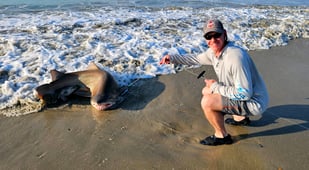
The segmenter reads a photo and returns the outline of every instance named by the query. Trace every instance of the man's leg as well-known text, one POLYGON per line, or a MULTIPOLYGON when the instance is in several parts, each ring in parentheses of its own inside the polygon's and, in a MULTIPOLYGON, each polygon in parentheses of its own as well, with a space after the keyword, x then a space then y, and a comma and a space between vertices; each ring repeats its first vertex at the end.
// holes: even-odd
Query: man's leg
POLYGON ((200 141, 201 144, 206 145, 215 145, 230 144, 234 143, 231 137, 226 131, 226 130, 224 126, 224 116, 221 111, 223 107, 222 102, 222 97, 218 94, 206 94, 208 95, 204 95, 201 101, 201 105, 204 112, 205 116, 215 131, 214 135, 206 137, 206 138, 200 141))
POLYGON ((210 94, 208 95, 204 95, 201 101, 201 106, 204 112, 205 116, 214 129, 215 131, 215 136, 219 138, 222 138, 226 136, 227 134, 224 124, 224 115, 221 113, 222 107, 223 109, 221 95, 217 94, 210 94))
POLYGON ((245 119, 246 117, 245 116, 233 115, 232 115, 234 120, 237 121, 241 121, 245 119))
POLYGON ((236 115, 233 115, 233 118, 227 118, 225 121, 226 124, 238 126, 247 126, 249 125, 251 121, 250 121, 249 117, 236 115))

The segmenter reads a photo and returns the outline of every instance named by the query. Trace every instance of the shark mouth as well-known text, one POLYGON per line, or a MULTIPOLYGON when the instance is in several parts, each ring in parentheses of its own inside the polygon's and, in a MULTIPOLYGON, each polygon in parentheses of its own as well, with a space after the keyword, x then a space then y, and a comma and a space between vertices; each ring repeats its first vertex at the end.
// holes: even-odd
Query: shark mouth
POLYGON ((112 107, 115 103, 113 102, 99 103, 92 102, 91 105, 98 110, 102 111, 105 110, 106 110, 112 107))

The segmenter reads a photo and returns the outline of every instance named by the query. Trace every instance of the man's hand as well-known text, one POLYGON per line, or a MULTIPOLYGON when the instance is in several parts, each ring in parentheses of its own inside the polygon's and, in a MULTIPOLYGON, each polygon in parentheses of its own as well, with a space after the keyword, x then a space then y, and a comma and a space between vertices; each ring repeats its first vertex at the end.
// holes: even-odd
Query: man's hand
POLYGON ((216 82, 216 80, 212 79, 205 79, 204 81, 206 85, 204 86, 208 86, 206 87, 210 88, 212 84, 216 82))
POLYGON ((205 86, 202 90, 202 94, 205 95, 212 94, 213 93, 211 89, 210 88, 213 83, 217 81, 213 79, 205 79, 204 82, 205 82, 205 86))

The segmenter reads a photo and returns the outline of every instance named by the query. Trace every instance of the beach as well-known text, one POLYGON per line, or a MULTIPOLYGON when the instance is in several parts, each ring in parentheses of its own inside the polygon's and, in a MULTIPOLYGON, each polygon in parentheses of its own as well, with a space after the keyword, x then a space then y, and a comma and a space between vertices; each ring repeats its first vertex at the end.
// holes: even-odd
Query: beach
POLYGON ((269 6, 261 4, 245 5, 247 1, 240 0, 237 5, 217 3, 208 0, 188 1, 177 0, 170 2, 141 0, 148 4, 146 8, 141 6, 140 1, 136 2, 137 6, 127 4, 127 6, 107 5, 91 2, 84 4, 84 0, 77 0, 73 5, 65 5, 58 1, 53 5, 38 5, 34 0, 26 0, 29 4, 4 5, 0 1, 0 9, 3 13, 0 17, 0 71, 0 115, 10 116, 20 116, 36 112, 41 110, 42 103, 37 101, 33 91, 37 86, 51 82, 50 70, 54 69, 63 72, 72 72, 86 70, 91 62, 97 63, 100 68, 110 72, 120 86, 127 86, 137 79, 155 78, 160 75, 172 74, 186 67, 179 65, 159 65, 160 58, 167 54, 191 54, 195 55, 207 50, 208 46, 203 37, 202 29, 207 19, 216 18, 221 20, 228 34, 228 40, 248 51, 269 49, 276 46, 286 46, 289 41, 294 39, 309 38, 308 27, 308 21, 309 11, 307 6, 302 3, 297 6, 289 6, 286 2, 278 1, 278 5, 269 6), (194 7, 194 3, 204 5, 194 7), (204 4, 200 1, 210 1, 204 4))
POLYGON ((247 127, 240 127, 226 126, 235 142, 231 145, 217 146, 202 146, 198 141, 212 134, 213 130, 205 118, 200 106, 201 90, 204 85, 203 79, 197 79, 196 76, 205 69, 207 78, 217 78, 209 65, 182 71, 175 74, 163 75, 148 79, 142 79, 130 87, 127 98, 117 109, 108 111, 97 111, 89 105, 87 101, 77 101, 59 108, 49 108, 39 112, 17 117, 6 117, 0 114, 0 169, 212 169, 260 169, 264 170, 281 169, 305 169, 309 167, 308 157, 309 121, 309 93, 308 89, 309 77, 308 39, 297 39, 289 42, 288 46, 274 47, 268 50, 257 50, 249 52, 267 85, 270 96, 269 108, 262 116, 252 117, 252 124, 247 127))

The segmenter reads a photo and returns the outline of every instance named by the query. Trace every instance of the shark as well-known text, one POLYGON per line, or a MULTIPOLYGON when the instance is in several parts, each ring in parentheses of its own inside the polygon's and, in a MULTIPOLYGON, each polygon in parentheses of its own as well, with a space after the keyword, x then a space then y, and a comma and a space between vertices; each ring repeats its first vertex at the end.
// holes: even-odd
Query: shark
POLYGON ((86 70, 66 73, 55 70, 51 70, 50 72, 52 80, 50 83, 41 85, 35 88, 34 92, 37 97, 42 100, 47 104, 53 104, 57 103, 61 101, 67 101, 69 96, 74 95, 85 97, 91 97, 90 102, 92 106, 98 110, 105 110, 112 109, 117 104, 124 99, 120 96, 121 90, 116 81, 110 73, 104 70, 99 68, 93 61, 88 66, 86 70))

